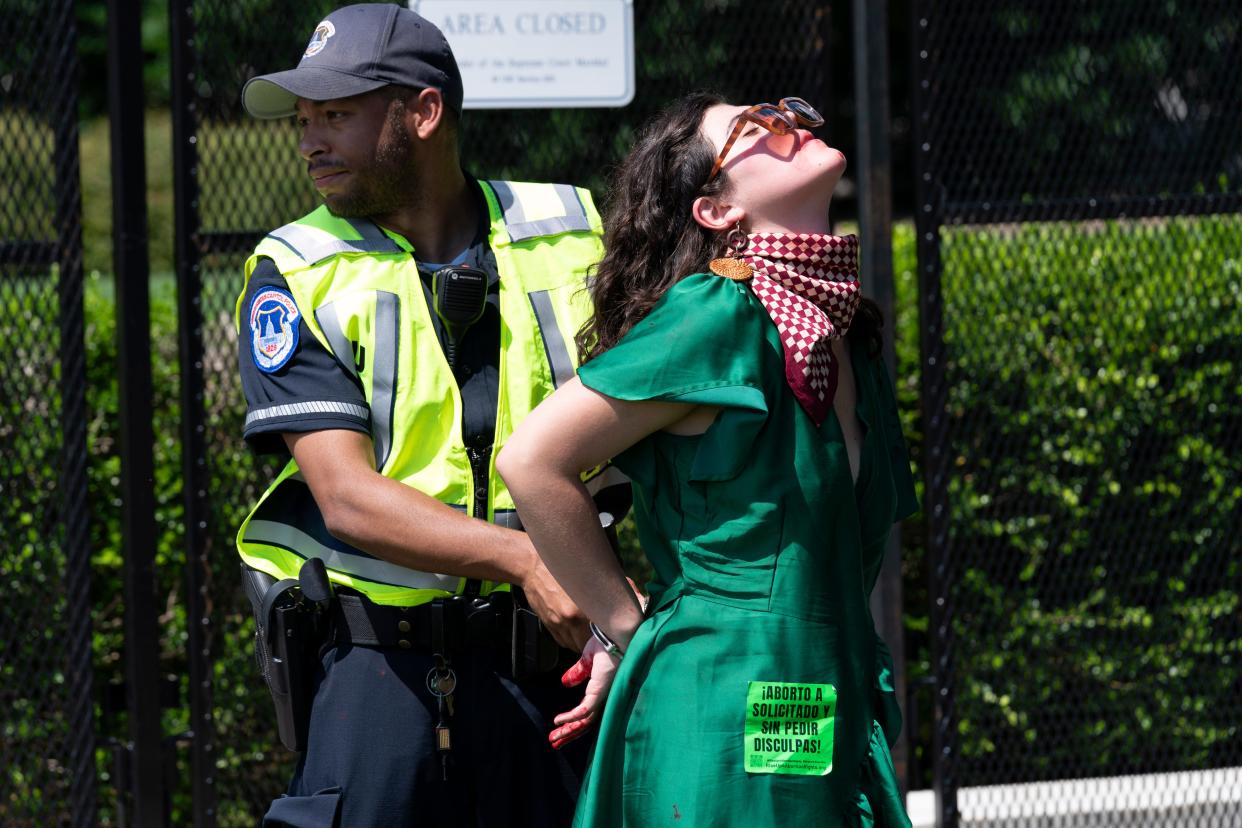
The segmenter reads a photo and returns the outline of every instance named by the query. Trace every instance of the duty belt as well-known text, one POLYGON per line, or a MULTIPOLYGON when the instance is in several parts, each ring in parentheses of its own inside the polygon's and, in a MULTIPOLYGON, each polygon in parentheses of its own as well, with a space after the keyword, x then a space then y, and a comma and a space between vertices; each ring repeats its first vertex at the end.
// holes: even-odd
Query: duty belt
POLYGON ((454 596, 411 607, 379 605, 360 595, 338 588, 334 614, 336 641, 364 646, 427 649, 441 646, 451 652, 458 652, 467 647, 497 647, 505 649, 511 645, 513 600, 509 593, 499 592, 486 597, 454 596), (442 641, 436 641, 437 634, 442 636, 442 641))
POLYGON ((507 592, 495 592, 486 597, 458 595, 411 607, 381 606, 346 588, 337 589, 333 608, 335 642, 365 646, 419 650, 449 658, 468 649, 490 649, 509 663, 513 678, 519 679, 556 669, 562 654, 572 660, 574 654, 562 650, 534 614, 507 592))

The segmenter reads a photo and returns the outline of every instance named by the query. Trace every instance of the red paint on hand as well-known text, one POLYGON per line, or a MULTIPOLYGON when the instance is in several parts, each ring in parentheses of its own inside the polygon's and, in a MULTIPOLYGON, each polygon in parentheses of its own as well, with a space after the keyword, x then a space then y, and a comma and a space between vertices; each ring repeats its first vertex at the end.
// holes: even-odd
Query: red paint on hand
POLYGON ((572 687, 580 684, 590 678, 592 669, 592 663, 590 657, 584 655, 564 673, 561 680, 563 685, 567 687, 572 687))
POLYGON ((549 734, 549 741, 554 749, 558 749, 584 734, 591 724, 592 717, 571 722, 556 729, 549 734))

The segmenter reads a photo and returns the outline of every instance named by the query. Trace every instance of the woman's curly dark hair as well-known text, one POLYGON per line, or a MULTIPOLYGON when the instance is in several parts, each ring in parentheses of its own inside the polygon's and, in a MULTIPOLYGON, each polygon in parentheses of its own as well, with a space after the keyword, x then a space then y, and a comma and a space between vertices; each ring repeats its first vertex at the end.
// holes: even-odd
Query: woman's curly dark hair
MULTIPOLYGON (((583 363, 611 348, 646 314, 675 283, 688 275, 706 271, 710 260, 724 253, 725 235, 703 228, 692 217, 692 205, 699 196, 716 196, 728 190, 728 177, 723 171, 707 183, 715 157, 715 149, 699 132, 705 111, 726 101, 716 93, 698 92, 674 102, 643 127, 632 150, 616 170, 604 215, 605 255, 594 270, 589 289, 595 312, 575 337, 583 363)), ((850 341, 864 342, 873 355, 879 352, 881 316, 877 305, 864 299, 849 330, 850 341)))

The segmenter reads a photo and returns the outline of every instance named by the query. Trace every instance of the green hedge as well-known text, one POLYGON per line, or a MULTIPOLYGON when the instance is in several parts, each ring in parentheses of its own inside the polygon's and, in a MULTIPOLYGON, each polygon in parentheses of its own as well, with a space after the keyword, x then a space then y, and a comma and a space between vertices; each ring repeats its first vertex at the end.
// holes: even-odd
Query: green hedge
MULTIPOLYGON (((1240 684, 1235 662, 1242 653, 1239 589, 1242 585, 1242 327, 1242 216, 947 229, 943 235, 943 285, 951 455, 950 501, 953 564, 960 577, 949 597, 956 616, 958 693, 965 784, 1235 765, 1242 761, 1240 684)), ((914 377, 907 355, 901 376, 914 377)))

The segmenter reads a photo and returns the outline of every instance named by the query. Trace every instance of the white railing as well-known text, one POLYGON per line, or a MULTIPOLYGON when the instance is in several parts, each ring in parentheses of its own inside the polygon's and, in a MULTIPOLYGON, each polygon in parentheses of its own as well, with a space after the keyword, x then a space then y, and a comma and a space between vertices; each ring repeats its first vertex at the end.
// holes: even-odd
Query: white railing
MULTIPOLYGON (((1067 780, 1020 784, 961 788, 957 794, 961 828, 1242 828, 1242 767, 1213 770, 1067 780)), ((906 800, 914 828, 936 828, 933 791, 911 791, 906 800)))

